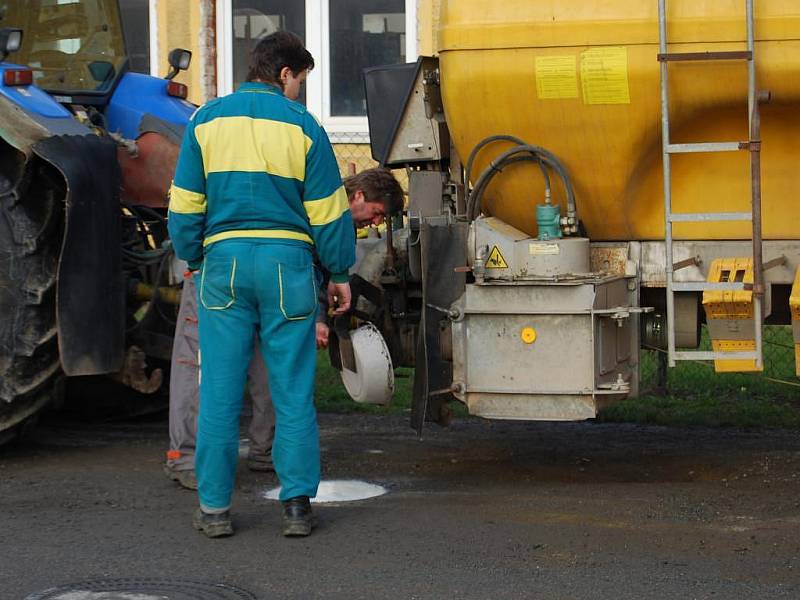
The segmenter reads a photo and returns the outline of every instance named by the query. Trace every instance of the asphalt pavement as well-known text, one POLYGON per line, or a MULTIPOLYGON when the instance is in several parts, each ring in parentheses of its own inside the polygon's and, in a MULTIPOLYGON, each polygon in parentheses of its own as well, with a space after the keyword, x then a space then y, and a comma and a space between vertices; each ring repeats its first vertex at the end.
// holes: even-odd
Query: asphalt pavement
MULTIPOLYGON (((254 598, 429 599, 449 598, 634 599, 708 598, 737 599, 800 598, 800 436, 794 431, 654 427, 616 424, 497 422, 457 418, 448 430, 431 425, 420 440, 403 416, 321 415, 324 480, 355 479, 384 486, 389 493, 372 499, 315 506, 321 524, 309 539, 284 539, 280 534, 280 506, 263 495, 277 484, 274 474, 252 473, 241 464, 234 503, 235 537, 210 541, 190 527, 197 497, 166 478, 161 469, 167 439, 166 418, 94 424, 51 422, 36 429, 28 440, 0 449, 0 599, 19 600, 56 586, 117 579, 221 583, 248 591, 254 598)), ((68 596, 71 600, 164 599, 167 596, 92 594, 68 596)))

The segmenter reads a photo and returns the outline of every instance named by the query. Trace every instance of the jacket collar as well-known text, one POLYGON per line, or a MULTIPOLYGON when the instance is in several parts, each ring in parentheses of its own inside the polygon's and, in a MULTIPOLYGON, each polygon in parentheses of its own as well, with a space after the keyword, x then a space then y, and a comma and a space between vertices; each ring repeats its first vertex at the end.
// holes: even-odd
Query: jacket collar
POLYGON ((250 81, 242 83, 236 92, 250 92, 271 93, 280 95, 284 95, 281 89, 275 85, 267 83, 250 81))

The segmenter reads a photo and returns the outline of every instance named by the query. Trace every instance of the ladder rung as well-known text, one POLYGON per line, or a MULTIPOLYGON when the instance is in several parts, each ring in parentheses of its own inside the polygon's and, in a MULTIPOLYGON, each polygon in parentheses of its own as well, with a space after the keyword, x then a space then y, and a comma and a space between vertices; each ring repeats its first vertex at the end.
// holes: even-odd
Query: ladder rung
POLYGON ((658 53, 658 62, 697 61, 722 60, 752 60, 752 53, 749 51, 712 51, 708 52, 672 53, 658 53))
POLYGON ((749 148, 748 142, 704 142, 702 143, 668 144, 666 147, 666 152, 671 154, 682 153, 726 152, 731 151, 737 151, 745 148, 749 148))
POLYGON ((749 351, 737 352, 719 352, 697 351, 684 351, 682 352, 676 352, 671 356, 675 360, 758 360, 759 356, 758 352, 749 351))
POLYGON ((752 290, 753 284, 740 282, 674 282, 671 289, 676 292, 720 291, 748 291, 752 290))
POLYGON ((671 213, 669 218, 671 222, 707 222, 730 221, 752 221, 752 213, 748 212, 721 212, 719 213, 671 213))

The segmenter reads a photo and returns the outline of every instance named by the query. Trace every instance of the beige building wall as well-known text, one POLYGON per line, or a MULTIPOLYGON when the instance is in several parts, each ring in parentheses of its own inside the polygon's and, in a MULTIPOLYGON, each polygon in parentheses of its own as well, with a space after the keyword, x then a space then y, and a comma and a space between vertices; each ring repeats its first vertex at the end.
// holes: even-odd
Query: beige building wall
POLYGON ((417 10, 418 28, 418 54, 424 56, 432 56, 438 53, 438 34, 439 16, 442 0, 418 0, 417 10))
POLYGON ((188 99, 198 105, 216 96, 215 5, 214 0, 156 0, 157 22, 157 48, 150 50, 157 52, 159 69, 158 74, 162 76, 169 71, 168 58, 169 51, 178 47, 192 51, 192 62, 188 70, 179 74, 175 80, 188 86, 189 94, 188 99))

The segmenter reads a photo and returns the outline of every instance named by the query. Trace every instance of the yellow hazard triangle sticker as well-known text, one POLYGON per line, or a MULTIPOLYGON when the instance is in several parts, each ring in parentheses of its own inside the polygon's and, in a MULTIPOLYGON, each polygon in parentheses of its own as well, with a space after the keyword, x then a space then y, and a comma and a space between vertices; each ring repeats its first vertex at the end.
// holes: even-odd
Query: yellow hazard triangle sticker
POLYGON ((496 245, 495 245, 486 261, 486 268, 495 268, 499 269, 504 268, 508 268, 508 265, 503 256, 496 245))

